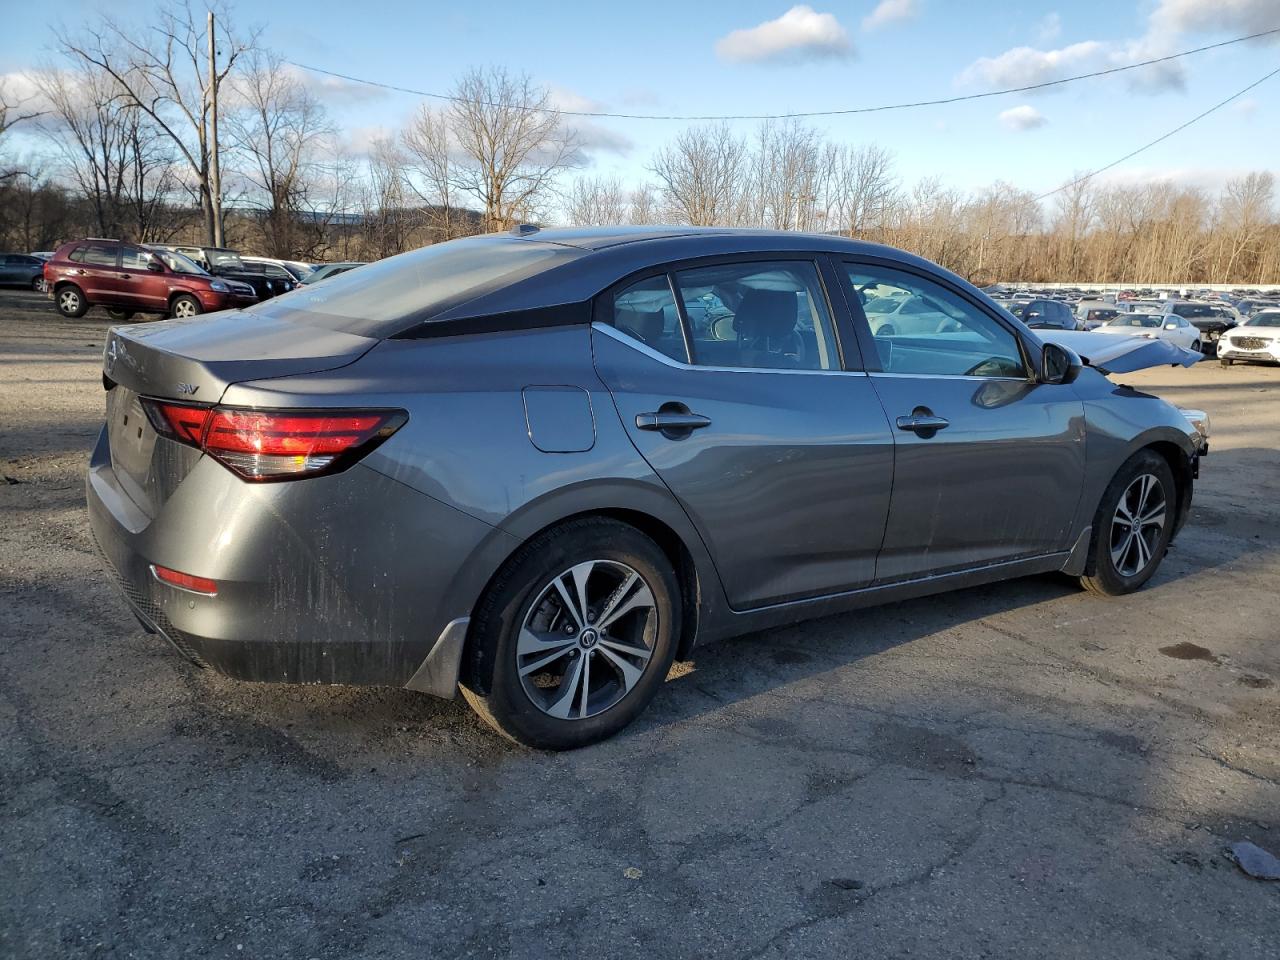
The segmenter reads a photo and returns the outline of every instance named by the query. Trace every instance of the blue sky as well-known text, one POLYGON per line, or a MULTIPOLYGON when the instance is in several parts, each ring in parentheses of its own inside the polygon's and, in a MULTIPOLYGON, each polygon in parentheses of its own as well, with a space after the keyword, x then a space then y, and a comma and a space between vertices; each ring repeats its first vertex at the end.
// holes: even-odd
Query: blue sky
MULTIPOLYGON (((1088 71, 1280 26, 1280 0, 1085 0, 1007 3, 999 0, 898 0, 794 4, 751 0, 729 3, 651 0, 639 4, 506 2, 371 4, 286 0, 238 6, 246 21, 263 25, 268 43, 291 59, 398 85, 443 92, 469 66, 495 64, 526 71, 553 90, 562 106, 636 113, 734 113, 832 109, 970 93, 1088 71)), ((1241 44, 1184 58, 1173 68, 1154 68, 1069 85, 1054 92, 1012 95, 962 104, 811 121, 834 140, 882 145, 893 151, 903 180, 935 175, 966 190, 1003 179, 1039 192, 1111 161, 1280 66, 1280 43, 1241 44)), ((1125 182, 1163 176, 1215 187, 1230 176, 1253 169, 1280 170, 1280 76, 1210 118, 1107 175, 1125 182)), ((665 121, 607 120, 584 129, 593 173, 641 179, 652 152, 685 124, 665 121)), ((418 98, 314 78, 316 87, 355 150, 379 132, 400 128, 418 106, 418 98)), ((0 40, 0 74, 18 74, 48 57, 50 34, 38 17, 8 18, 0 40)), ((71 0, 56 7, 64 23, 92 17, 98 4, 71 0)), ((748 133, 754 122, 735 124, 748 133)))

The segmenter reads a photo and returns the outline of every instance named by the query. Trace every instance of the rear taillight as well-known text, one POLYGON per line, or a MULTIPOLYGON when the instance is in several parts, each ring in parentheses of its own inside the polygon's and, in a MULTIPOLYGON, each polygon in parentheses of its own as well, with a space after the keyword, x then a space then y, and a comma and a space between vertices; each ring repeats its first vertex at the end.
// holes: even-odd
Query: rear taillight
POLYGON ((143 401, 153 425, 165 437, 202 449, 244 479, 254 481, 287 480, 335 472, 347 468, 400 428, 408 418, 402 410, 256 410, 221 407, 201 407, 150 399, 143 401))

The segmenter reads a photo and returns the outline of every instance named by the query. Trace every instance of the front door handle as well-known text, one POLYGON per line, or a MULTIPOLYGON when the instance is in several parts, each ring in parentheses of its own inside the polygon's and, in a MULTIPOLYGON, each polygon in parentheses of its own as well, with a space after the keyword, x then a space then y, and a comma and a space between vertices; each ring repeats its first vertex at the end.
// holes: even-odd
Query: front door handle
POLYGON ((934 415, 931 411, 923 407, 917 407, 910 416, 901 416, 896 419, 896 427, 901 430, 914 432, 924 437, 931 437, 939 430, 944 429, 950 425, 950 421, 945 418, 934 415))

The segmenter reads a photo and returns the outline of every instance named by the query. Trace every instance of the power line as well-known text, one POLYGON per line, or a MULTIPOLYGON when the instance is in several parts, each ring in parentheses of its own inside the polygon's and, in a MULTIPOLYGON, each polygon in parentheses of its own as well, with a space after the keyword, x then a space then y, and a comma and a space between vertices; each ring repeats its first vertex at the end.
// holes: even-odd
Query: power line
MULTIPOLYGON (((842 109, 772 114, 686 115, 627 114, 602 111, 572 110, 558 110, 559 115, 586 118, 671 121, 761 120, 780 119, 799 119, 816 117, 852 115, 957 103, 1039 90, 1087 79, 1105 76, 1173 60, 1194 54, 1280 33, 1279 27, 1215 43, 1160 57, 1054 80, 993 91, 929 100, 842 109)), ((301 69, 347 81, 407 94, 451 102, 474 102, 461 97, 429 92, 349 75, 286 59, 288 63, 301 69)), ((516 108, 542 113, 545 108, 514 106, 516 108)), ((483 106, 500 106, 482 100, 483 106)), ((513 105, 503 104, 503 108, 512 109, 513 105)))
POLYGON ((1280 73, 1279 67, 1192 118, 1153 140, 1110 163, 1087 174, 1035 198, 1035 202, 1039 202, 1060 192, 1085 182, 1126 161, 1182 131, 1280 73))

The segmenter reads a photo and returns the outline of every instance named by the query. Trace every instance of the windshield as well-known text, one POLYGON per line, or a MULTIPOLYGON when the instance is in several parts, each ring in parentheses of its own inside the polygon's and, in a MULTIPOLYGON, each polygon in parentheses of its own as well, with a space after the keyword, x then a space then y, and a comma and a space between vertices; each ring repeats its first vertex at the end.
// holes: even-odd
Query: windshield
POLYGON ((1260 313, 1245 321, 1241 326, 1260 327, 1280 327, 1280 311, 1272 311, 1268 312, 1260 313))
POLYGON ((183 254, 165 250, 152 250, 151 253, 158 258, 172 271, 180 274, 207 275, 205 270, 183 254))
POLYGON ((1161 327, 1161 319, 1158 315, 1144 314, 1130 314, 1117 316, 1106 323, 1107 327, 1124 327, 1157 328, 1161 327))
POLYGON ((247 266, 235 252, 213 248, 206 248, 206 255, 209 259, 211 267, 242 271, 247 271, 247 266))
POLYGON ((1213 316, 1214 311, 1211 306, 1203 304, 1174 304, 1169 312, 1185 318, 1200 318, 1213 316))
POLYGON ((324 283, 301 286, 294 292, 247 308, 252 312, 364 336, 383 337, 394 335, 449 308, 510 284, 544 272, 581 257, 586 252, 578 248, 500 236, 488 236, 449 241, 378 261, 328 278, 324 283))

